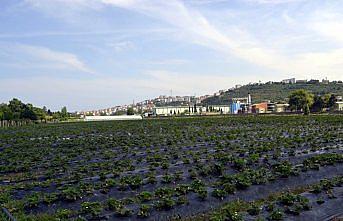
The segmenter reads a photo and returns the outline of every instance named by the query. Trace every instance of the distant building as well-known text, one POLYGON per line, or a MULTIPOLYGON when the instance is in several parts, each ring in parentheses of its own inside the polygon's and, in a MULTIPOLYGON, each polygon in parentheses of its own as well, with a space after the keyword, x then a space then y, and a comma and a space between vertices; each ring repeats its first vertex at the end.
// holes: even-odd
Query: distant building
POLYGON ((252 100, 251 97, 250 92, 247 97, 235 98, 231 98, 232 102, 230 106, 231 106, 231 112, 232 114, 243 113, 250 113, 251 111, 252 100))
POLYGON ((319 84, 320 82, 321 81, 314 79, 309 80, 307 83, 310 84, 319 84))
POLYGON ((195 115, 199 114, 216 113, 229 114, 230 112, 230 106, 226 105, 219 105, 201 106, 195 106, 191 105, 189 106, 170 106, 154 107, 153 110, 153 115, 158 116, 166 116, 179 115, 186 114, 195 115))
POLYGON ((252 113, 266 113, 268 108, 268 104, 267 102, 263 102, 261 103, 253 104, 252 107, 252 113))
POLYGON ((295 84, 296 83, 296 79, 295 78, 291 78, 289 79, 285 79, 281 81, 281 83, 288 84, 295 84))
POLYGON ((268 102, 267 105, 267 112, 270 113, 276 112, 276 104, 271 102, 268 102))
POLYGON ((297 85, 298 84, 302 84, 307 83, 307 80, 296 80, 297 85))
POLYGON ((288 111, 289 107, 289 104, 283 103, 285 104, 275 104, 275 112, 279 113, 288 111))
POLYGON ((343 111, 343 101, 337 101, 336 104, 336 110, 341 111, 343 111))
POLYGON ((230 106, 228 105, 212 105, 207 107, 207 112, 219 112, 225 114, 229 114, 230 112, 230 106))
POLYGON ((252 105, 252 113, 271 113, 276 112, 276 104, 269 101, 266 101, 268 102, 264 102, 255 104, 252 105))
POLYGON ((323 79, 322 82, 324 84, 329 84, 331 82, 329 80, 325 79, 323 79))
POLYGON ((230 109, 230 113, 233 114, 239 114, 237 113, 241 112, 241 104, 238 102, 233 102, 232 104, 231 102, 230 109))
POLYGON ((105 121, 122 120, 142 120, 142 117, 139 115, 124 115, 120 116, 85 116, 84 121, 105 121))

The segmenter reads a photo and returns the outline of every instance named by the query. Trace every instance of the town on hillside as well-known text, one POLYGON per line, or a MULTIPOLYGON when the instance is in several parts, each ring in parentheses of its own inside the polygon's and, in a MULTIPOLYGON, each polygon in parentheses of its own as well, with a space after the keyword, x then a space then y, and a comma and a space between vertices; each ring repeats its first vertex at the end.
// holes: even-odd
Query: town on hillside
MULTIPOLYGON (((261 113, 281 113, 294 111, 290 105, 286 100, 282 101, 277 101, 270 98, 265 100, 260 99, 257 101, 251 97, 259 97, 259 94, 252 94, 248 91, 241 97, 228 97, 227 101, 219 103, 209 103, 208 100, 222 96, 228 93, 237 91, 244 87, 250 87, 262 85, 268 86, 269 85, 296 85, 301 88, 304 86, 318 86, 343 85, 342 81, 330 81, 326 79, 320 80, 313 79, 309 80, 291 78, 289 79, 285 79, 279 82, 275 82, 269 81, 265 83, 250 83, 246 85, 236 85, 234 87, 224 90, 219 90, 211 95, 193 96, 171 96, 161 95, 157 98, 149 99, 136 103, 97 110, 77 112, 77 115, 89 120, 106 119, 111 119, 110 116, 127 115, 132 115, 136 114, 144 117, 161 116, 199 115, 237 114, 243 114, 252 113, 256 114, 261 113)), ((318 108, 325 111, 332 110, 343 111, 343 103, 342 94, 332 94, 335 96, 331 98, 334 102, 329 105, 323 104, 329 102, 330 95, 326 94, 315 94, 313 99, 317 99, 317 103, 323 102, 317 106, 313 107, 317 112, 318 108), (323 96, 322 101, 318 101, 318 96, 323 96)))

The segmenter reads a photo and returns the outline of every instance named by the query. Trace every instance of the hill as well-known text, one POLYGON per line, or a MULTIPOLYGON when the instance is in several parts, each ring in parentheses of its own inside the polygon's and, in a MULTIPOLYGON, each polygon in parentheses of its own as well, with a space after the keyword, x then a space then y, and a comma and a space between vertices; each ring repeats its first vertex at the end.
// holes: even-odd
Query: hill
POLYGON ((322 95, 332 93, 338 95, 343 95, 343 84, 340 82, 331 82, 327 84, 317 83, 313 84, 307 83, 301 83, 291 84, 277 83, 255 84, 245 85, 239 88, 226 91, 220 95, 207 98, 202 103, 206 105, 228 104, 232 98, 239 97, 246 97, 249 93, 251 94, 253 103, 263 102, 261 101, 269 100, 273 102, 287 102, 287 98, 292 91, 299 89, 304 89, 309 91, 317 95, 322 95))

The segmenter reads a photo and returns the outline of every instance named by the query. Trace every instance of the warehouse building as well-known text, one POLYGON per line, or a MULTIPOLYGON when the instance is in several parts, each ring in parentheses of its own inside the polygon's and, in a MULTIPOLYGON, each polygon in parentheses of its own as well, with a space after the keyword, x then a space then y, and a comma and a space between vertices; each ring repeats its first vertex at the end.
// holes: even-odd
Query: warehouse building
POLYGON ((193 115, 197 115, 215 113, 225 114, 229 114, 230 112, 230 106, 226 105, 211 105, 204 107, 206 106, 198 106, 194 105, 196 106, 170 106, 154 107, 153 110, 153 115, 158 116, 163 116, 182 115, 186 114, 193 115))
POLYGON ((336 109, 339 111, 343 111, 343 101, 337 101, 336 104, 336 109))
POLYGON ((107 121, 124 120, 142 120, 142 116, 138 115, 122 115, 118 116, 85 116, 84 121, 107 121))

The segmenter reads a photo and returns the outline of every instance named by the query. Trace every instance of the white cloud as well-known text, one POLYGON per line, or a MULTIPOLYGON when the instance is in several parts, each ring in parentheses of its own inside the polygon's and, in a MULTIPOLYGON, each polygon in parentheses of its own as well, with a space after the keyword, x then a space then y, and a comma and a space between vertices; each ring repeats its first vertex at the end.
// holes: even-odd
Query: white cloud
POLYGON ((307 25, 311 29, 318 33, 322 36, 324 36, 332 40, 336 41, 340 43, 343 43, 343 17, 342 13, 338 13, 335 9, 325 10, 326 9, 322 10, 319 10, 314 12, 312 16, 310 18, 307 25))
POLYGON ((159 19, 172 25, 180 29, 182 34, 185 35, 184 39, 210 48, 221 52, 225 54, 234 55, 251 63, 281 70, 286 67, 284 64, 284 58, 271 50, 272 49, 265 49, 256 42, 251 42, 252 45, 247 46, 237 38, 228 36, 210 23, 200 12, 187 7, 180 1, 176 0, 164 1, 132 0, 128 1, 118 0, 102 0, 103 3, 135 11, 154 18, 159 19))
POLYGON ((91 73, 95 73, 91 69, 86 66, 77 56, 71 53, 56 51, 45 47, 29 45, 14 43, 16 44, 0 43, 0 49, 7 53, 3 57, 3 59, 7 59, 9 63, 13 62, 17 67, 32 68, 39 68, 62 69, 67 69, 82 72, 91 73))
POLYGON ((250 3, 265 4, 275 4, 273 5, 280 4, 285 4, 289 3, 302 2, 307 0, 243 0, 250 3))
MULTIPOLYGON (((305 53, 297 56, 296 68, 299 70, 304 69, 303 73, 308 73, 307 76, 309 78, 316 78, 320 79, 321 77, 328 76, 332 80, 342 80, 343 54, 343 48, 339 49, 335 49, 331 51, 327 52, 319 52, 305 53)), ((305 76, 307 75, 302 75, 305 76)))
POLYGON ((116 52, 120 52, 125 51, 132 50, 136 48, 135 44, 131 41, 121 41, 119 42, 113 42, 108 44, 108 46, 109 46, 115 50, 116 52))
MULTIPOLYGON (((317 2, 302 0, 243 0, 247 2, 261 4, 262 9, 266 4, 269 11, 273 5, 297 2, 304 3, 304 12, 291 8, 273 13, 263 14, 258 21, 250 20, 251 26, 254 22, 261 24, 260 30, 256 30, 239 21, 244 16, 233 18, 234 21, 238 21, 233 27, 224 23, 222 27, 212 21, 221 17, 221 11, 217 10, 213 17, 206 17, 198 10, 192 7, 187 1, 175 0, 162 1, 158 0, 54 0, 47 1, 43 0, 25 0, 35 7, 48 11, 62 4, 66 5, 68 10, 75 11, 76 15, 79 11, 86 10, 100 9, 113 6, 136 12, 164 22, 178 30, 178 40, 198 44, 219 52, 224 56, 223 60, 232 55, 250 63, 258 65, 267 69, 272 69, 282 74, 289 73, 296 73, 300 75, 304 75, 314 71, 319 72, 330 71, 332 76, 338 76, 342 67, 341 63, 331 62, 331 58, 341 58, 343 33, 342 16, 338 12, 326 11, 326 7, 335 9, 342 5, 336 2, 332 7, 331 2, 322 5, 317 2), (326 36, 329 47, 316 43, 322 36, 326 36), (267 40, 278 43, 271 44, 267 40), (336 46, 334 42, 340 43, 336 46)), ((123 48, 131 48, 130 43, 124 41, 111 45, 117 50, 123 50, 123 48)), ((204 3, 219 2, 222 0, 206 0, 200 1, 192 0, 193 3, 204 3)), ((258 16, 261 11, 250 10, 246 13, 255 12, 258 16)))
POLYGON ((190 63, 190 61, 185 59, 166 59, 164 60, 148 61, 144 61, 144 63, 146 63, 154 65, 181 65, 185 64, 190 63))

